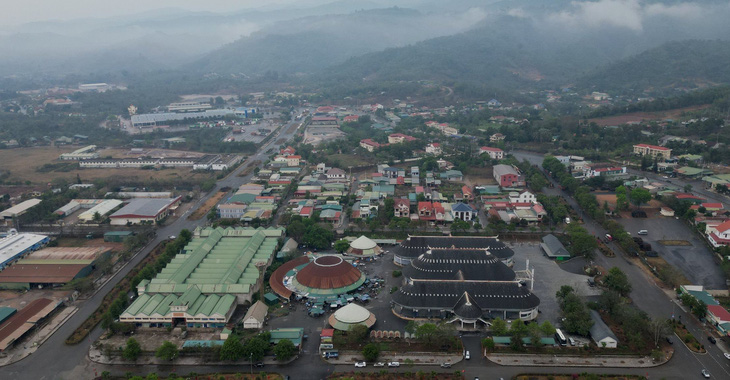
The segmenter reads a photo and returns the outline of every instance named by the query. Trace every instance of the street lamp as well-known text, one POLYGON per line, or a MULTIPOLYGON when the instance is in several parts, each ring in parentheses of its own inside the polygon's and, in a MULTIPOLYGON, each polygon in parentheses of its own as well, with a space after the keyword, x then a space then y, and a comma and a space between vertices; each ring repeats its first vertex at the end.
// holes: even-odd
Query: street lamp
POLYGON ((250 372, 252 376, 253 373, 253 365, 252 358, 253 354, 251 351, 250 356, 250 372))

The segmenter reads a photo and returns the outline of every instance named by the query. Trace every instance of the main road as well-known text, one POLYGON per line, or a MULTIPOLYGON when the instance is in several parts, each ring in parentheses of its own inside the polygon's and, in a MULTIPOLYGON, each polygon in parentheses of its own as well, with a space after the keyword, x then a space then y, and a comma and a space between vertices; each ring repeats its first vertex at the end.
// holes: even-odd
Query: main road
MULTIPOLYGON (((68 320, 45 342, 31 355, 16 363, 0 368, 1 379, 79 379, 94 378, 94 369, 86 359, 90 345, 102 334, 102 329, 97 326, 82 343, 71 346, 65 344, 65 339, 98 308, 106 294, 158 245, 170 235, 176 235, 183 229, 193 230, 205 222, 205 218, 198 220, 188 220, 185 213, 172 223, 159 229, 155 238, 151 241, 91 297, 80 304, 77 312, 68 320)), ((226 187, 234 188, 246 183, 251 179, 252 174, 238 177, 249 165, 262 166, 269 154, 270 149, 278 147, 277 142, 290 140, 299 128, 301 121, 296 120, 293 114, 291 120, 280 128, 270 140, 259 148, 255 154, 247 158, 244 163, 226 177, 218 181, 215 188, 206 195, 197 200, 190 210, 195 210, 220 189, 226 187)), ((300 114, 300 110, 294 114, 300 114)))

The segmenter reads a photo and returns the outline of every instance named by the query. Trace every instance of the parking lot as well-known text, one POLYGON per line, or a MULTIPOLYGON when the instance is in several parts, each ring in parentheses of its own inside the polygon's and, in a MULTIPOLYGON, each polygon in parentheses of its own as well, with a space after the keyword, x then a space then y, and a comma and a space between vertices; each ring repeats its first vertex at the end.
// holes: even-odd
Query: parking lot
POLYGON ((655 251, 670 264, 677 268, 695 285, 702 285, 709 289, 727 289, 725 279, 719 267, 715 262, 711 250, 680 220, 667 217, 651 217, 649 218, 623 218, 618 220, 632 236, 636 237, 638 231, 644 229, 648 231, 648 235, 641 236, 645 241, 650 243, 655 251), (686 246, 664 246, 658 243, 659 240, 687 240, 692 245, 686 246))

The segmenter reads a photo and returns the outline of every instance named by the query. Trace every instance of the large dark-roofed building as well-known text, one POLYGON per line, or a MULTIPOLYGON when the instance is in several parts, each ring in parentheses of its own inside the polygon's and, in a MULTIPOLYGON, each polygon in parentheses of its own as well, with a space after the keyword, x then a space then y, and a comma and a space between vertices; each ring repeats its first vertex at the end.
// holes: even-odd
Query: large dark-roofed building
POLYGON ((411 260, 416 258, 430 248, 476 249, 488 250, 489 252, 509 266, 511 266, 514 253, 511 249, 494 237, 468 236, 459 237, 447 236, 409 236, 406 240, 402 241, 394 250, 394 261, 396 265, 407 266, 411 260))
MULTIPOLYGON (((444 247, 452 243, 450 248, 429 248, 419 255, 409 259, 409 263, 403 270, 404 284, 392 297, 392 307, 394 314, 404 319, 427 319, 438 318, 450 322, 459 322, 462 329, 465 324, 476 328, 477 322, 486 323, 493 318, 531 320, 537 318, 540 299, 531 292, 534 277, 533 272, 528 269, 519 276, 488 248, 454 248, 457 244, 478 246, 490 243, 505 257, 512 258, 512 251, 492 237, 489 242, 482 239, 442 238, 420 238, 410 240, 417 244, 427 244, 438 243, 444 247)), ((406 247, 415 250, 417 246, 406 247)))

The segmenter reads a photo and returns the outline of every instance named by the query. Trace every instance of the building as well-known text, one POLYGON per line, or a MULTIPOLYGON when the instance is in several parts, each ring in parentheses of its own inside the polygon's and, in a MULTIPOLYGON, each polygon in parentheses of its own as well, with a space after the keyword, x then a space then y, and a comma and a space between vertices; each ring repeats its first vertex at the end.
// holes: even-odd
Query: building
POLYGON ((594 322, 589 331, 592 339, 599 348, 616 348, 618 342, 617 338, 613 332, 605 323, 598 312, 594 310, 590 310, 591 318, 594 322))
POLYGON ((504 158, 504 151, 498 148, 490 147, 486 147, 486 146, 480 148, 480 154, 484 154, 484 153, 488 154, 491 159, 493 159, 500 160, 504 158))
POLYGON ((521 175, 517 171, 515 168, 510 165, 499 164, 493 167, 493 174, 494 178, 498 183, 502 187, 509 187, 524 186, 524 182, 521 175))
POLYGON ((479 322, 486 324, 493 318, 531 320, 537 318, 540 301, 522 281, 532 284, 531 271, 525 271, 529 276, 521 278, 498 258, 485 249, 430 248, 410 262, 403 270, 403 285, 392 297, 392 310, 395 315, 404 319, 440 319, 450 323, 458 322, 462 329, 466 324, 475 327, 479 322))
POLYGON ((441 145, 440 143, 430 143, 426 146, 425 150, 427 154, 435 155, 437 156, 442 154, 442 150, 441 145))
POLYGON ((1 239, 0 240, 0 270, 29 253, 38 250, 47 244, 50 240, 49 236, 35 234, 23 233, 19 234, 13 230, 9 235, 1 239))
POLYGON ((730 313, 721 305, 707 305, 707 320, 710 325, 716 328, 718 332, 724 336, 730 336, 730 313))
POLYGON ((519 192, 509 192, 509 201, 512 203, 528 203, 533 204, 537 203, 536 196, 528 190, 524 190, 519 192))
POLYGON ((126 225, 131 224, 154 223, 163 219, 167 216, 181 203, 182 197, 178 196, 177 198, 162 199, 150 198, 137 198, 132 200, 125 206, 110 216, 111 221, 111 225, 126 225))
POLYGON ((388 137, 388 143, 391 144, 395 144, 414 141, 417 139, 411 136, 399 133, 393 133, 395 134, 390 134, 388 137))
POLYGON ((403 198, 394 198, 394 216, 401 218, 410 218, 410 200, 403 198))
POLYGON ((234 116, 235 114, 233 110, 227 109, 217 109, 213 110, 207 110, 200 112, 195 112, 175 113, 171 112, 165 113, 141 114, 131 116, 131 121, 134 128, 151 128, 159 125, 163 125, 168 122, 173 121, 182 121, 186 120, 191 121, 215 118, 221 119, 227 116, 234 116))
POLYGON ((561 261, 569 259, 571 256, 570 254, 557 237, 552 234, 548 234, 542 238, 541 248, 548 257, 557 261, 561 261))
POLYGON ((451 210, 452 216, 453 214, 454 219, 460 219, 469 222, 473 220, 477 215, 477 211, 471 206, 465 203, 457 203, 451 206, 451 210))
POLYGON ((95 267, 98 260, 110 257, 111 249, 107 247, 53 247, 39 250, 26 256, 0 272, 0 289, 29 289, 37 287, 58 286, 63 285, 73 280, 88 276, 95 267))
POLYGON ((330 169, 326 171, 326 176, 328 180, 337 180, 346 179, 346 174, 344 170, 337 168, 330 168, 330 169))
POLYGON ((334 329, 342 331, 348 331, 352 326, 359 325, 363 325, 369 329, 375 324, 376 318, 374 314, 365 308, 354 303, 350 303, 336 311, 329 317, 328 322, 334 329))
POLYGON ((637 144, 633 146, 634 154, 645 156, 649 156, 653 158, 657 158, 661 160, 665 160, 670 158, 671 156, 672 149, 660 146, 653 145, 647 144, 637 144))
POLYGON ((374 152, 373 151, 381 146, 382 145, 370 139, 364 139, 360 141, 360 146, 370 152, 374 152))
POLYGON ((108 90, 114 87, 113 85, 110 85, 106 83, 92 83, 90 84, 80 84, 78 88, 79 88, 80 91, 86 92, 90 91, 103 92, 108 90))
POLYGON ((490 136, 490 142, 496 143, 494 142, 500 142, 505 140, 506 136, 500 133, 496 133, 490 136))
POLYGON ((178 254, 151 280, 142 281, 137 287, 138 297, 120 317, 120 321, 134 323, 141 326, 162 327, 184 324, 188 327, 224 327, 238 304, 250 302, 253 295, 258 290, 263 271, 271 262, 277 250, 278 240, 284 235, 284 230, 279 228, 256 229, 250 228, 197 228, 191 242, 178 254))
POLYGON ((301 348, 302 341, 304 337, 304 328, 280 328, 269 331, 271 335, 269 343, 273 345, 277 344, 280 341, 285 339, 291 341, 296 348, 301 348))
POLYGON ((248 204, 235 202, 236 203, 224 203, 217 206, 219 217, 223 219, 238 219, 242 218, 248 208, 248 204))
POLYGON ((417 258, 431 248, 477 249, 486 250, 506 264, 508 266, 512 266, 514 253, 511 249, 494 237, 489 237, 473 236, 469 237, 437 236, 410 236, 394 248, 394 263, 401 266, 407 266, 412 260, 417 258))
POLYGON ((370 257, 378 255, 382 253, 382 250, 374 241, 363 235, 351 242, 347 252, 348 255, 360 257, 370 257))
POLYGON ((268 307, 263 301, 259 300, 250 306, 244 317, 242 321, 243 327, 245 329, 262 329, 264 325, 268 311, 268 307))
POLYGON ((13 218, 21 216, 31 208, 41 203, 41 199, 34 198, 33 199, 29 199, 7 209, 1 212, 0 213, 0 219, 1 219, 7 222, 12 220, 13 218))
POLYGON ((81 148, 69 153, 63 153, 58 157, 62 160, 80 160, 95 159, 99 157, 99 155, 96 151, 96 145, 91 145, 81 148))
POLYGON ((21 339, 24 335, 37 326, 43 323, 48 316, 60 305, 60 302, 45 298, 40 298, 30 302, 22 309, 8 318, 0 327, 0 353, 11 347, 15 342, 21 339))
POLYGON ((334 297, 354 291, 365 283, 366 277, 360 270, 344 260, 341 256, 333 255, 324 255, 315 258, 311 261, 306 257, 290 261, 281 266, 271 276, 270 283, 273 290, 280 296, 287 299, 294 293, 301 297, 313 299, 325 299, 329 297, 334 297))
POLYGON ((212 109, 212 105, 208 102, 179 102, 177 103, 172 103, 167 106, 168 112, 182 113, 191 112, 198 112, 207 110, 212 109))
POLYGON ((124 242, 128 238, 134 236, 134 231, 112 231, 104 233, 104 242, 113 242, 120 243, 124 242))
POLYGON ((122 201, 113 199, 108 200, 104 200, 82 213, 78 216, 78 220, 83 223, 98 222, 103 221, 106 215, 124 203, 122 201), (95 220, 97 213, 101 219, 95 220))
POLYGON ((730 245, 730 219, 714 227, 714 231, 710 232, 707 236, 709 241, 713 246, 713 247, 718 248, 722 246, 726 246, 730 245))

